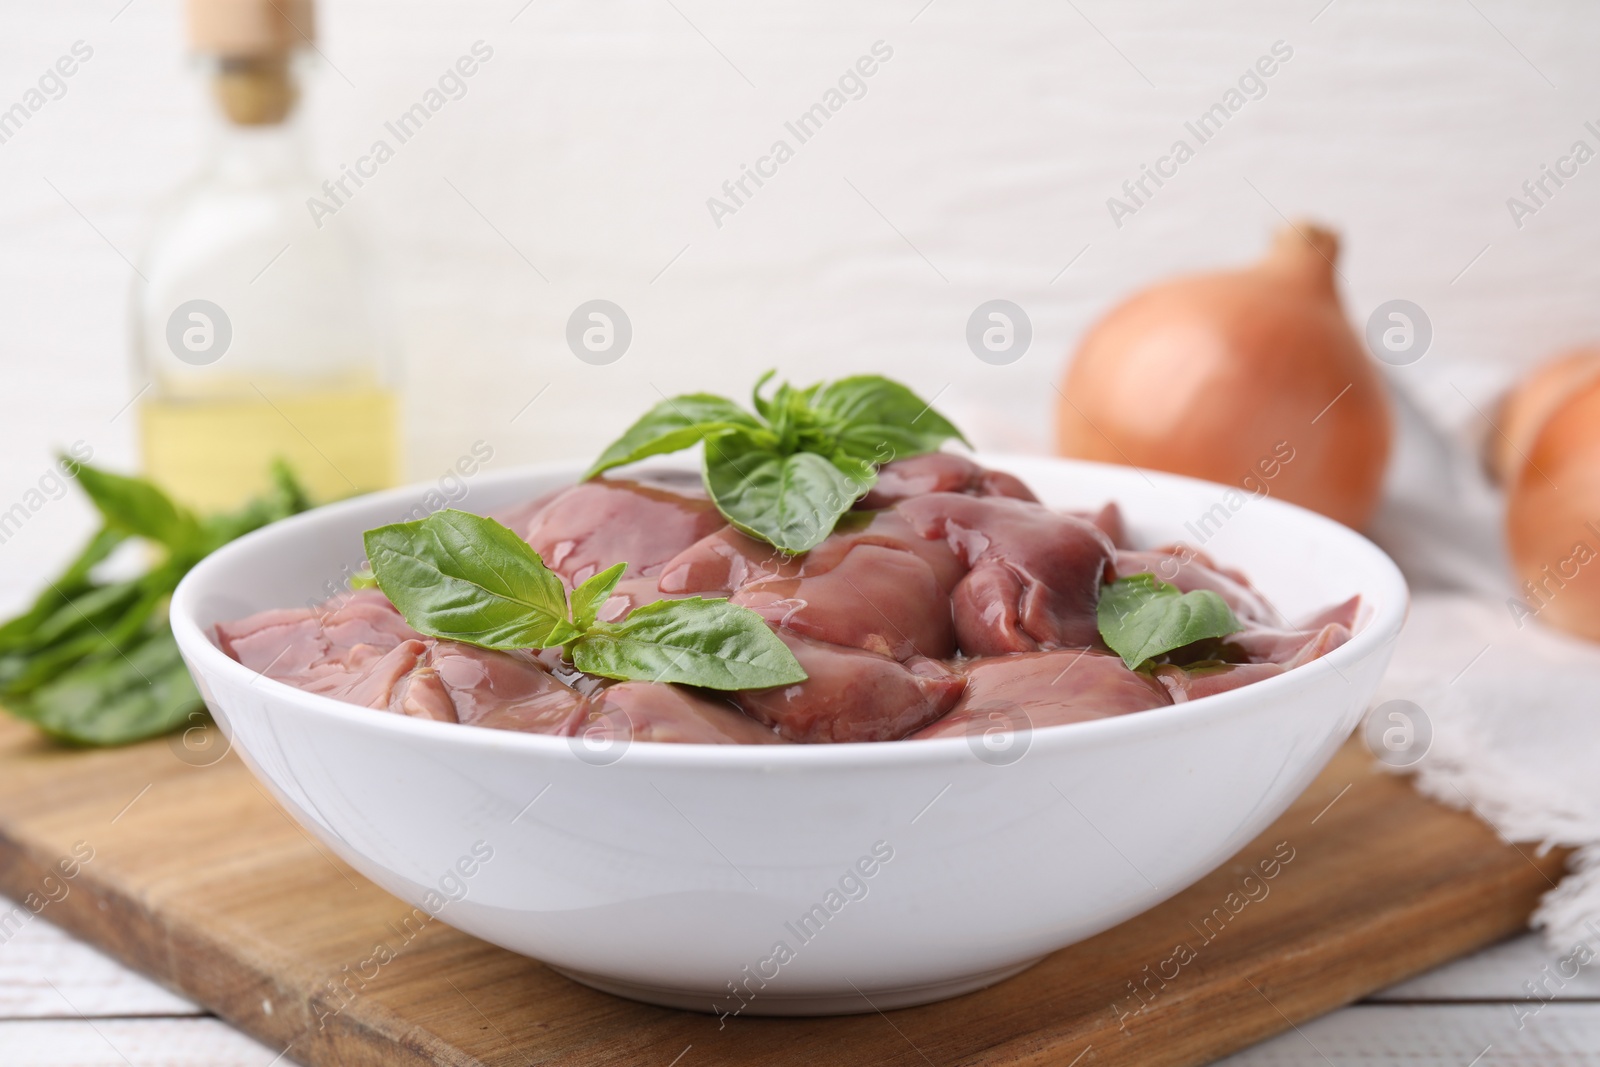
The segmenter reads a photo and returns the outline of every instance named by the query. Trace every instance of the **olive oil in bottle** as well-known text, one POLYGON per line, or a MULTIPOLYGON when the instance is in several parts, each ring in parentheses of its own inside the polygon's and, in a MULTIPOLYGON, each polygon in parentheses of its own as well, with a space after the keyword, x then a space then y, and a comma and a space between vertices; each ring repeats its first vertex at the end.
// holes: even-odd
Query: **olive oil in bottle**
POLYGON ((205 511, 234 507, 267 487, 271 460, 285 459, 317 499, 326 500, 392 485, 398 476, 398 410, 372 275, 348 217, 313 220, 306 205, 320 185, 311 173, 298 114, 302 87, 312 67, 309 45, 314 35, 312 0, 189 0, 189 29, 214 110, 208 155, 200 172, 166 210, 144 260, 134 302, 141 447, 146 473, 180 500, 205 511))

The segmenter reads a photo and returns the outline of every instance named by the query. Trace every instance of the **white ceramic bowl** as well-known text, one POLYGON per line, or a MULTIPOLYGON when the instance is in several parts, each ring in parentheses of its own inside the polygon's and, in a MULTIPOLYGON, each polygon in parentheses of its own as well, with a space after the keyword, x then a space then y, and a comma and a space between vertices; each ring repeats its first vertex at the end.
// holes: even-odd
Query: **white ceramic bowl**
MULTIPOLYGON (((706 1011, 781 1014, 845 1013, 933 1001, 996 982, 1057 949, 1107 929, 1187 887, 1259 834, 1303 790, 1361 718, 1389 657, 1406 610, 1407 588, 1392 561, 1359 534, 1302 508, 1193 480, 1070 460, 981 456, 980 462, 1018 474, 1052 507, 1087 508, 1118 500, 1140 546, 1208 535, 1204 550, 1242 571, 1291 619, 1361 593, 1365 607, 1353 639, 1321 660, 1245 688, 1170 708, 1032 731, 1001 756, 966 739, 806 746, 727 746, 644 743, 598 753, 566 739, 413 719, 336 702, 259 676, 219 651, 211 626, 264 609, 317 601, 362 559, 361 531, 406 516, 433 486, 390 491, 318 509, 243 538, 208 557, 183 581, 172 602, 172 628, 203 695, 244 761, 300 823, 376 884, 465 932, 544 962, 593 987, 654 1003, 706 1011)), ((477 477, 458 507, 489 511, 573 481, 580 467, 563 463, 477 477)))

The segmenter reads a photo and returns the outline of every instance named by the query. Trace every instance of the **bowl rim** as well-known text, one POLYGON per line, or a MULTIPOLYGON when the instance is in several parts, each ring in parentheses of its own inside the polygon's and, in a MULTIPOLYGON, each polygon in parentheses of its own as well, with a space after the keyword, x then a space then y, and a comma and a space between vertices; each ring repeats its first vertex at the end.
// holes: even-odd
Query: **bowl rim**
MULTIPOLYGON (((216 676, 313 715, 329 716, 359 728, 426 743, 516 751, 577 760, 572 738, 415 718, 355 705, 266 677, 228 656, 196 620, 194 611, 214 580, 212 574, 264 542, 295 537, 303 526, 355 511, 414 502, 435 488, 431 482, 420 482, 326 504, 252 532, 221 547, 194 566, 174 591, 169 614, 174 636, 193 674, 216 676)), ((1283 514, 1321 527, 1373 569, 1376 588, 1361 590, 1373 613, 1348 642, 1314 661, 1239 688, 1181 703, 1098 719, 1028 729, 1028 751, 1041 747, 1101 747, 1172 729, 1200 729, 1212 721, 1278 702, 1323 680, 1350 682, 1343 670, 1395 643, 1409 608, 1409 588, 1397 565, 1381 548, 1355 530, 1301 506, 1267 495, 1256 500, 1272 514, 1283 514)), ((968 735, 914 741, 813 744, 728 744, 628 741, 619 765, 676 768, 743 766, 749 768, 806 768, 974 763, 968 735)), ((1057 464, 1141 477, 1156 487, 1227 492, 1235 487, 1160 471, 1053 456, 974 452, 973 460, 1005 471, 1013 465, 1057 464)), ((579 477, 587 465, 576 460, 552 460, 482 475, 474 480, 475 488, 491 488, 542 477, 579 477)), ((649 464, 656 469, 684 469, 682 463, 649 464)))

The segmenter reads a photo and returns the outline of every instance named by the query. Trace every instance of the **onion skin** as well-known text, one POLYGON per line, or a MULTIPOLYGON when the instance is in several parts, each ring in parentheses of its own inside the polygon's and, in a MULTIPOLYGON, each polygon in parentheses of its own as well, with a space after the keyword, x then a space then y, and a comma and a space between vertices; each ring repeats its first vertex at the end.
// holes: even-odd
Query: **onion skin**
POLYGON ((1486 459, 1491 472, 1499 484, 1510 486, 1514 483, 1540 429, 1569 395, 1600 375, 1600 348, 1586 347, 1569 351, 1542 365, 1518 385, 1505 399, 1498 410, 1494 429, 1487 440, 1486 459))
POLYGON ((1588 639, 1600 642, 1600 380, 1591 380, 1563 402, 1538 431, 1509 493, 1507 531, 1511 558, 1522 587, 1513 610, 1522 619, 1524 608, 1543 621, 1588 639))
POLYGON ((1378 503, 1394 430, 1384 380, 1344 315, 1333 279, 1339 239, 1327 229, 1303 223, 1279 231, 1267 256, 1252 268, 1170 280, 1145 290, 1111 311, 1088 333, 1068 369, 1058 407, 1058 450, 1062 455, 1169 471, 1279 496, 1358 528, 1368 522, 1378 503))

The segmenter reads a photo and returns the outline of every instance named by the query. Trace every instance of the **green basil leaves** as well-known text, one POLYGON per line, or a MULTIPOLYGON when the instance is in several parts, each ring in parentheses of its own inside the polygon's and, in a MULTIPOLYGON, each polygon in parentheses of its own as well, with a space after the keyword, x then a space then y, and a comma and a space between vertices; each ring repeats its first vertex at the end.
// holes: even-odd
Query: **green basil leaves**
POLYGON ((642 606, 618 622, 598 622, 598 612, 627 567, 621 562, 583 582, 568 599, 560 579, 525 541, 493 520, 447 508, 419 521, 390 525, 365 532, 365 547, 378 585, 414 629, 427 635, 500 650, 561 647, 577 669, 600 677, 677 683, 722 690, 772 687, 802 682, 808 677, 785 645, 756 613, 721 600, 688 599, 659 601, 642 606))
POLYGON ((78 482, 101 514, 107 526, 124 534, 141 537, 166 548, 171 555, 181 557, 199 552, 205 539, 200 521, 191 511, 177 504, 151 482, 141 478, 120 475, 83 465, 77 471, 78 482))
POLYGON ((423 520, 380 527, 364 533, 365 548, 378 585, 412 626, 427 635, 498 649, 541 648, 562 644, 571 629, 565 591, 559 577, 545 567, 535 551, 512 531, 492 520, 446 508, 423 520))
POLYGON ((936 451, 947 439, 966 440, 954 426, 903 385, 879 376, 856 376, 799 390, 784 382, 768 398, 761 393, 772 372, 757 382, 753 397, 754 414, 728 400, 708 394, 683 395, 659 403, 602 453, 585 477, 650 456, 680 451, 704 441, 704 480, 708 492, 721 513, 738 529, 790 553, 806 552, 831 534, 837 520, 874 486, 877 467, 893 459, 936 451))
POLYGON ((101 514, 102 526, 71 563, 52 579, 27 610, 0 625, 0 705, 59 740, 82 745, 123 744, 166 733, 190 721, 192 713, 203 706, 175 645, 167 619, 168 601, 179 580, 201 557, 240 535, 310 507, 307 496, 286 465, 274 464, 271 489, 236 512, 202 516, 175 502, 151 482, 94 468, 62 457, 61 470, 75 479, 101 514), (129 538, 141 539, 160 552, 142 574, 113 581, 98 581, 94 571, 129 538))
POLYGON ((739 431, 760 431, 763 427, 760 421, 731 401, 709 394, 690 394, 663 401, 644 415, 620 438, 609 446, 585 475, 585 480, 611 467, 633 463, 653 455, 670 453, 686 449, 701 441, 739 431))
POLYGON ((720 690, 739 690, 795 684, 808 678, 794 656, 758 614, 723 600, 695 598, 659 601, 639 607, 617 623, 594 623, 570 646, 573 665, 586 673, 610 678, 673 682, 720 690))
POLYGON ((1118 579, 1102 587, 1098 608, 1098 628, 1106 644, 1121 657, 1130 669, 1136 669, 1148 660, 1201 640, 1224 637, 1244 629, 1222 596, 1210 590, 1195 590, 1185 593, 1147 572, 1118 579))

